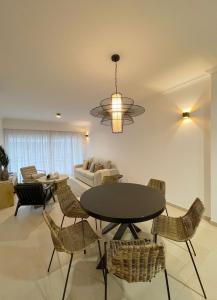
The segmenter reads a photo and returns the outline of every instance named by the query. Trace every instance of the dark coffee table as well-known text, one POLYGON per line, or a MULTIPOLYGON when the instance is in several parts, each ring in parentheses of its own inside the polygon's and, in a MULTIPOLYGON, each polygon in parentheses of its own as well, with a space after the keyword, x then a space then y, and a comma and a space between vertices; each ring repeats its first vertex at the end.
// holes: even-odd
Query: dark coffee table
POLYGON ((113 183, 98 186, 90 189, 83 193, 80 199, 81 206, 89 215, 97 219, 109 222, 112 222, 104 228, 102 233, 104 234, 116 227, 119 226, 119 227, 113 239, 120 240, 127 228, 129 228, 134 238, 138 240, 138 232, 141 230, 134 224, 140 222, 147 221, 156 217, 164 211, 166 203, 163 195, 155 189, 142 185, 130 183, 113 183))

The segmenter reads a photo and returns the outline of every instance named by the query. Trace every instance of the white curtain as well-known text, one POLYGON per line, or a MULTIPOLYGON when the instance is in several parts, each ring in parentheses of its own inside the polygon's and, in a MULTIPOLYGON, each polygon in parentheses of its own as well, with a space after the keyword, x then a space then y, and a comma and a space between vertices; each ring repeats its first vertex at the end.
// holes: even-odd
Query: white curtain
POLYGON ((9 171, 16 172, 19 177, 20 175, 20 168, 26 166, 35 165, 37 170, 44 170, 46 173, 57 172, 64 174, 73 175, 73 166, 83 162, 84 150, 84 139, 83 135, 79 133, 47 131, 23 130, 18 130, 4 129, 5 145, 10 160, 9 171))

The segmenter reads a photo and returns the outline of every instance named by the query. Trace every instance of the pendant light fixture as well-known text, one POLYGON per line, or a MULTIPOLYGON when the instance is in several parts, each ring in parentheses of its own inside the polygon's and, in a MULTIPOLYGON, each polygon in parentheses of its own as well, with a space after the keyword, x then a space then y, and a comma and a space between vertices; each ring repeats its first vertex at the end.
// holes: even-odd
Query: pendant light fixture
POLYGON ((91 115, 95 117, 101 118, 101 124, 103 125, 112 126, 112 133, 123 133, 123 125, 129 125, 134 123, 133 117, 135 117, 145 112, 144 107, 134 104, 134 100, 130 98, 124 96, 119 92, 117 86, 117 63, 120 59, 120 57, 117 53, 111 56, 111 60, 115 63, 115 92, 108 98, 104 99, 100 102, 100 106, 93 108, 90 112, 91 115))

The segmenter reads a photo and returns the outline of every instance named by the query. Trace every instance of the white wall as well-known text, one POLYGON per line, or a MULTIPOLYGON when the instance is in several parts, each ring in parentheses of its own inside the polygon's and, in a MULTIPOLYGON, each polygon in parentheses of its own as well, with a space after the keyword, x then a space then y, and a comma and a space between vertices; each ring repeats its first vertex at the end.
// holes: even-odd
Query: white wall
POLYGON ((0 145, 3 145, 4 144, 3 131, 2 119, 0 117, 0 145))
POLYGON ((131 182, 146 184, 151 177, 158 178, 166 181, 167 187, 167 201, 188 209, 195 197, 199 197, 205 202, 206 210, 206 214, 210 216, 210 180, 208 180, 206 174, 209 176, 209 145, 209 121, 210 99, 210 78, 205 78, 185 85, 167 93, 166 95, 157 96, 147 99, 144 103, 146 110, 145 114, 136 118, 134 124, 124 128, 124 133, 116 135, 111 133, 111 129, 100 125, 98 120, 93 120, 93 125, 90 131, 88 154, 91 156, 98 156, 102 158, 109 158, 116 163, 121 173, 131 182), (183 121, 180 115, 184 109, 192 109, 191 118, 188 122, 183 121))
POLYGON ((30 120, 12 119, 3 119, 3 128, 12 129, 16 129, 43 130, 65 131, 81 132, 85 132, 86 131, 82 128, 73 126, 72 124, 59 120, 59 122, 52 122, 38 121, 30 120))
POLYGON ((215 73, 211 75, 212 79, 212 83, 211 96, 212 100, 211 109, 211 217, 213 221, 217 222, 217 200, 216 202, 217 196, 217 73, 215 73))

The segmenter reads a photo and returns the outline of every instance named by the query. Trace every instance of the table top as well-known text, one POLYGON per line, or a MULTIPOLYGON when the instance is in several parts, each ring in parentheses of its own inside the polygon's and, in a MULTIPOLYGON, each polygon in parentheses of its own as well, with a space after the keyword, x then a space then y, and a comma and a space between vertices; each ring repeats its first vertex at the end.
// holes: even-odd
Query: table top
POLYGON ((154 218, 161 214, 164 210, 166 205, 165 198, 159 191, 148 186, 130 183, 114 183, 112 184, 106 184, 91 188, 83 193, 80 199, 81 206, 89 215, 101 220, 116 223, 135 223, 149 220, 154 218))
POLYGON ((59 178, 53 179, 47 179, 46 176, 43 176, 37 179, 38 182, 45 184, 54 183, 58 183, 68 179, 69 178, 68 175, 59 175, 59 178))

